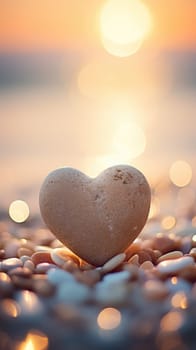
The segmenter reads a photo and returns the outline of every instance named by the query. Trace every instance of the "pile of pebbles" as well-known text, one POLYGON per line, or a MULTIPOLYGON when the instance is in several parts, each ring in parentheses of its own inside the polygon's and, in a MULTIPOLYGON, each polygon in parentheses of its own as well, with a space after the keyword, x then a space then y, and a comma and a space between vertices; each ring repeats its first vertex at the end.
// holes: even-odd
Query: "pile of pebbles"
POLYGON ((152 235, 148 234, 146 238, 137 238, 124 253, 117 255, 100 267, 95 267, 82 260, 61 244, 47 229, 0 222, 0 350, 9 350, 80 349, 144 349, 177 350, 196 349, 196 335, 195 331, 196 317, 196 236, 193 229, 182 235, 175 233, 157 233, 152 235), (39 341, 35 346, 35 332, 43 339, 48 339, 45 343, 39 341), (105 315, 100 322, 99 316, 104 310, 105 315), (115 319, 114 311, 118 311, 118 320, 115 319), (31 345, 27 344, 31 338, 31 345))

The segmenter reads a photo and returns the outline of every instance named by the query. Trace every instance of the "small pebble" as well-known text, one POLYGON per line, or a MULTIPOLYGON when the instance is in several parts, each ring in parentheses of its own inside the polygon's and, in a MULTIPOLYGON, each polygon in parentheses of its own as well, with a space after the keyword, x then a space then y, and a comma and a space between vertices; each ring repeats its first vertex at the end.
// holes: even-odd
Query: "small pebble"
POLYGON ((167 253, 159 257, 157 261, 159 263, 165 260, 175 259, 179 258, 183 256, 183 253, 180 251, 173 251, 168 253, 167 253))
POLYGON ((90 289, 86 285, 79 283, 76 281, 69 281, 69 283, 65 282, 62 282, 59 286, 58 290, 57 291, 57 298, 58 302, 61 302, 65 304, 69 304, 71 303, 75 304, 86 302, 88 299, 89 301, 90 293, 90 289))
POLYGON ((8 258, 15 258, 17 256, 17 252, 20 246, 20 243, 18 239, 12 239, 11 242, 9 240, 5 246, 5 257, 8 258))
POLYGON ((196 248, 195 247, 193 248, 189 251, 189 255, 193 257, 196 262, 196 248))
POLYGON ((76 264, 79 264, 79 260, 76 255, 73 254, 68 248, 64 247, 65 248, 57 248, 52 250, 51 252, 51 256, 52 262, 53 262, 59 266, 63 267, 62 266, 69 260, 73 260, 76 264))
POLYGON ((169 293, 168 289, 163 282, 151 280, 145 282, 143 289, 143 293, 146 298, 152 300, 160 300, 165 298, 169 293))
POLYGON ((140 269, 141 268, 144 270, 152 270, 154 267, 153 263, 150 261, 144 261, 146 262, 142 262, 144 263, 140 265, 140 269))
POLYGON ((75 280, 74 276, 70 273, 66 271, 62 270, 58 268, 54 268, 56 269, 50 269, 47 273, 47 275, 48 281, 55 285, 58 285, 62 283, 67 282, 67 283, 75 281, 75 280))
POLYGON ((29 269, 25 267, 18 267, 16 268, 11 270, 9 273, 10 276, 16 276, 25 277, 27 278, 31 276, 32 275, 32 271, 29 269))
POLYGON ((186 256, 181 258, 175 259, 167 260, 160 262, 157 266, 157 270, 162 274, 166 274, 166 275, 178 273, 182 270, 191 266, 194 264, 194 260, 193 258, 189 256, 186 256))
POLYGON ((127 302, 127 298, 129 293, 128 289, 125 283, 116 283, 114 287, 114 284, 101 281, 102 282, 97 283, 95 287, 95 294, 94 296, 96 301, 103 304, 116 305, 123 304, 127 302))
POLYGON ((160 236, 156 236, 153 241, 153 249, 158 250, 159 250, 164 254, 169 252, 173 250, 176 250, 176 244, 175 240, 173 240, 167 236, 163 235, 158 235, 160 236))
POLYGON ((56 268, 56 265, 50 263, 45 262, 37 264, 35 269, 35 273, 46 273, 48 270, 52 268, 56 268))
POLYGON ((103 281, 106 283, 113 284, 117 284, 121 283, 126 282, 130 279, 131 275, 132 274, 128 271, 120 271, 122 272, 108 273, 108 274, 104 276, 103 281))
POLYGON ((17 252, 17 254, 19 257, 26 256, 31 257, 34 251, 28 248, 22 247, 20 247, 17 252))
POLYGON ((21 260, 17 258, 10 258, 3 260, 1 263, 1 270, 5 272, 10 271, 10 270, 18 267, 22 267, 22 265, 23 265, 21 260))
POLYGON ((101 272, 95 269, 94 270, 90 270, 80 271, 75 272, 74 275, 77 281, 83 283, 87 284, 88 286, 92 286, 96 283, 100 281, 101 277, 101 272))
POLYGON ((33 260, 29 260, 29 259, 25 261, 23 266, 26 268, 27 268, 33 272, 35 268, 35 266, 33 262, 31 261, 33 260))
POLYGON ((132 264, 136 266, 139 266, 139 258, 138 254, 136 254, 132 256, 128 261, 129 264, 132 264))
POLYGON ((117 267, 125 260, 126 256, 126 254, 124 253, 120 253, 122 254, 119 254, 115 256, 106 262, 102 267, 102 269, 103 273, 107 273, 113 270, 117 267))
POLYGON ((33 263, 36 265, 40 264, 41 263, 53 263, 53 260, 51 259, 51 255, 49 251, 38 251, 40 252, 35 252, 32 256, 31 258, 33 263))
POLYGON ((55 286, 52 284, 47 280, 41 279, 37 279, 39 280, 34 280, 32 288, 34 292, 38 294, 39 295, 46 297, 52 296, 55 292, 55 286))

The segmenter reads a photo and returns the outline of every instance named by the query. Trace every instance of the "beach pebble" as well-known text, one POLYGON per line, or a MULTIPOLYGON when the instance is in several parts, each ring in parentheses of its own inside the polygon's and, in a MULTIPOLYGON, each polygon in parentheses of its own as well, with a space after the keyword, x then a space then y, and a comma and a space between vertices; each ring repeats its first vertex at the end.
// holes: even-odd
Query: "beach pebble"
POLYGON ((40 252, 36 252, 32 255, 31 259, 34 264, 37 265, 41 263, 53 263, 53 260, 51 259, 51 255, 49 251, 38 251, 40 252))
POLYGON ((126 302, 127 301, 128 293, 128 289, 126 284, 124 283, 115 283, 115 285, 112 283, 108 283, 104 281, 100 281, 102 282, 97 283, 95 287, 94 294, 95 300, 100 303, 112 305, 121 304, 126 302))
POLYGON ((139 266, 139 258, 138 254, 136 254, 132 256, 128 261, 129 264, 133 264, 134 265, 139 266))
POLYGON ((79 270, 74 273, 74 275, 77 281, 88 285, 91 286, 100 281, 101 277, 101 272, 95 269, 94 270, 90 270, 80 271, 79 270))
POLYGON ((184 269, 180 272, 179 273, 180 277, 188 281, 193 283, 196 282, 196 266, 195 264, 186 269, 184 269))
POLYGON ((196 248, 195 247, 193 248, 189 251, 189 255, 193 257, 195 261, 196 259, 196 248))
POLYGON ((117 267, 125 260, 126 256, 126 254, 124 253, 120 253, 122 254, 119 254, 115 256, 105 263, 102 267, 102 271, 103 273, 107 273, 113 270, 117 267))
POLYGON ((189 256, 185 256, 177 259, 173 259, 167 260, 160 262, 157 266, 157 270, 162 274, 166 274, 166 275, 178 273, 182 270, 191 266, 194 264, 194 260, 193 258, 189 256))
POLYGON ((154 267, 153 263, 150 261, 146 261, 144 262, 140 265, 140 269, 141 268, 144 270, 152 270, 154 267))
POLYGON ((50 283, 48 280, 40 279, 36 279, 38 280, 34 280, 32 287, 33 291, 39 295, 47 297, 52 296, 55 292, 55 285, 50 283))
POLYGON ((131 275, 132 274, 128 271, 122 271, 120 272, 110 273, 104 276, 103 280, 105 283, 114 284, 116 285, 117 284, 121 283, 126 282, 130 279, 131 275))
POLYGON ((28 278, 29 277, 32 275, 32 271, 30 269, 23 267, 19 267, 15 268, 9 271, 9 275, 12 276, 19 276, 28 278))
POLYGON ((59 266, 63 267, 66 261, 67 262, 69 260, 73 260, 74 262, 78 264, 79 263, 79 259, 68 249, 65 247, 61 248, 57 248, 52 250, 51 253, 51 258, 54 263, 59 266))
POLYGON ((34 251, 28 248, 22 247, 20 247, 17 252, 17 254, 19 257, 24 256, 26 256, 31 257, 34 251))
POLYGON ((56 268, 56 265, 50 263, 45 262, 37 264, 35 269, 35 273, 46 273, 48 270, 52 268, 56 268))
POLYGON ((58 268, 54 268, 56 269, 50 269, 47 273, 47 275, 48 281, 52 283, 53 284, 58 285, 62 283, 67 282, 67 283, 75 281, 74 275, 66 271, 62 270, 58 268))
POLYGON ((153 241, 153 249, 161 251, 164 254, 169 252, 173 250, 176 250, 177 247, 175 246, 177 245, 175 241, 169 237, 162 234, 156 236, 153 241))
POLYGON ((26 260, 25 261, 23 265, 25 269, 26 268, 27 268, 33 272, 35 268, 35 266, 33 262, 31 261, 33 260, 28 260, 30 259, 26 260))
POLYGON ((1 270, 5 272, 10 271, 12 269, 14 269, 18 267, 22 267, 22 265, 23 265, 21 260, 17 258, 10 258, 3 260, 1 263, 1 270))
POLYGON ((152 300, 159 300, 163 299, 169 294, 169 290, 168 289, 163 282, 158 281, 154 280, 150 280, 146 282, 145 283, 143 287, 143 293, 146 298, 152 300))
POLYGON ((7 243, 4 248, 5 250, 5 257, 8 258, 13 258, 17 256, 17 252, 20 246, 20 243, 18 239, 13 239, 7 243))
POLYGON ((90 289, 86 285, 79 283, 76 281, 69 281, 69 283, 68 284, 66 280, 65 282, 62 282, 59 286, 56 295, 56 297, 58 301, 66 304, 73 303, 82 303, 88 300, 90 295, 90 289))
POLYGON ((119 165, 107 169, 100 174, 97 178, 93 179, 73 168, 66 167, 55 170, 47 176, 41 188, 39 200, 42 217, 48 227, 56 236, 61 241, 81 258, 91 264, 97 266, 101 266, 114 256, 124 251, 137 236, 142 229, 147 219, 150 205, 151 194, 149 185, 141 172, 131 166, 125 165, 119 165))
POLYGON ((175 259, 179 258, 183 256, 183 253, 180 251, 174 251, 167 253, 159 257, 157 261, 159 264, 162 261, 166 260, 175 259))

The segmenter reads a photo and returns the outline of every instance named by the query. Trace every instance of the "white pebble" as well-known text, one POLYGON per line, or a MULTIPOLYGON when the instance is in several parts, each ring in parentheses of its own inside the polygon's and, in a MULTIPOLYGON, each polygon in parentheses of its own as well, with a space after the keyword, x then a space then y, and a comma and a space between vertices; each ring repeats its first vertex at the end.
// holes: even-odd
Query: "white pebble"
POLYGON ((106 262, 102 267, 102 271, 105 273, 109 272, 113 270, 118 266, 125 260, 126 256, 126 254, 124 253, 120 253, 122 254, 119 254, 115 256, 106 262))
POLYGON ((51 258, 55 264, 56 264, 62 268, 65 263, 66 262, 73 258, 76 260, 77 260, 77 258, 68 248, 64 247, 62 248, 57 248, 52 250, 51 253, 51 258))
POLYGON ((90 289, 86 285, 73 281, 68 283, 64 282, 59 286, 57 293, 57 297, 58 301, 59 301, 66 304, 73 303, 81 303, 86 301, 89 300, 90 293, 90 289))
POLYGON ((159 257, 157 261, 159 262, 157 263, 159 263, 166 260, 175 259, 181 258, 183 255, 184 254, 180 251, 173 251, 168 253, 167 253, 159 257))
POLYGON ((131 273, 128 271, 123 271, 114 273, 106 274, 108 275, 104 276, 103 281, 106 283, 114 284, 119 283, 125 282, 129 280, 131 276, 131 273))
POLYGON ((107 283, 103 281, 98 283, 97 284, 95 288, 95 297, 96 301, 105 304, 117 304, 122 303, 127 300, 126 299, 128 295, 128 289, 126 285, 126 284, 123 283, 115 284, 115 288, 113 284, 107 283))
POLYGON ((75 281, 75 279, 72 274, 66 271, 62 270, 58 268, 51 268, 47 273, 49 283, 50 282, 55 285, 58 285, 65 282, 70 282, 75 281))
POLYGON ((5 272, 6 272, 10 270, 18 267, 22 267, 23 264, 21 260, 17 258, 10 258, 3 260, 1 263, 1 270, 5 272))
POLYGON ((184 256, 186 257, 179 258, 177 259, 167 260, 160 262, 157 266, 157 270, 162 274, 167 274, 174 273, 178 272, 183 269, 193 265, 194 264, 194 260, 193 258, 189 256, 184 256))

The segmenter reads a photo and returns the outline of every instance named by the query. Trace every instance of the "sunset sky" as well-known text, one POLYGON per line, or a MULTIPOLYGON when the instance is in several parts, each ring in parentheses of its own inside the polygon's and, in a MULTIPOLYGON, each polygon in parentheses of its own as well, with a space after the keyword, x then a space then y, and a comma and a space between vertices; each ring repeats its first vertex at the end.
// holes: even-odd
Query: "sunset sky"
MULTIPOLYGON (((24 0, 12 1, 0 1, 0 50, 4 51, 17 49, 22 50, 44 49, 53 48, 80 47, 84 46, 88 48, 99 46, 99 28, 97 19, 104 0, 61 0, 57 1, 53 0, 29 1, 24 0)), ((196 46, 196 23, 195 19, 196 9, 196 0, 146 0, 145 3, 149 9, 153 19, 153 29, 148 39, 148 44, 158 47, 181 48, 196 46)))
POLYGON ((195 156, 196 142, 195 138, 196 80, 196 0, 127 0, 0 0, 0 109, 1 115, 0 142, 1 180, 0 184, 1 200, 7 205, 10 200, 15 199, 14 190, 25 199, 30 188, 34 202, 39 190, 40 183, 49 171, 61 166, 72 166, 94 176, 107 167, 119 163, 131 164, 141 169, 152 182, 162 175, 167 176, 170 167, 176 160, 181 159, 189 163, 195 169, 195 156))

